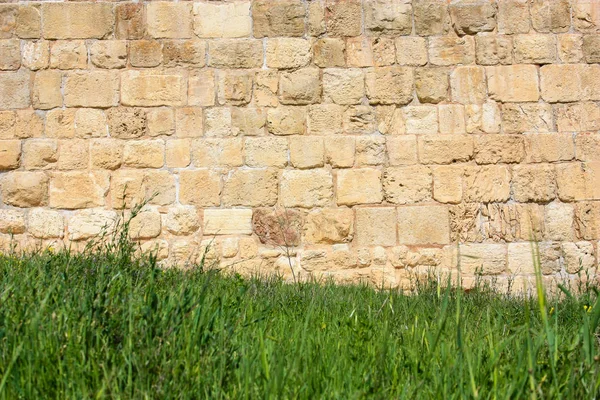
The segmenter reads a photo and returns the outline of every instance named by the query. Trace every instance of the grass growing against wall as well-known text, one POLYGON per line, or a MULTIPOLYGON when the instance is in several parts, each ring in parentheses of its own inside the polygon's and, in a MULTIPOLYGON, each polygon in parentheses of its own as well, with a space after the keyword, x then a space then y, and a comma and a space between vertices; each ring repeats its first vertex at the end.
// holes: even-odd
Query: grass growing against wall
POLYGON ((577 297, 567 296, 555 301, 509 298, 484 287, 467 292, 445 289, 433 283, 421 285, 417 295, 328 284, 286 284, 276 279, 246 279, 224 276, 198 268, 191 271, 161 270, 152 256, 134 256, 134 247, 121 231, 107 245, 79 254, 42 252, 31 255, 0 257, 0 399, 89 398, 229 398, 233 399, 256 398, 342 398, 555 398, 591 398, 600 392, 599 346, 596 334, 600 313, 600 305, 593 289, 577 297))

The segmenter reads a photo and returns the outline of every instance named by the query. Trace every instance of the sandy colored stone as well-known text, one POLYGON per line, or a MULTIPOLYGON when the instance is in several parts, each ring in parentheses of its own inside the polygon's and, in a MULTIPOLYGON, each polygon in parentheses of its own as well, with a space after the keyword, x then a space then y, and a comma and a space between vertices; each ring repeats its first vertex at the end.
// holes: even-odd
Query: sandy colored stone
POLYGON ((347 208, 326 209, 311 211, 307 216, 304 233, 304 238, 307 243, 316 244, 323 244, 344 243, 352 240, 354 233, 354 214, 352 210, 347 208))
POLYGON ((505 66, 487 67, 486 70, 488 90, 488 98, 503 102, 536 102, 539 98, 538 76, 537 69, 534 65, 513 65, 511 66, 505 66))
POLYGON ((361 21, 362 17, 361 2, 357 0, 340 1, 336 0, 325 0, 325 18, 326 28, 328 35, 333 37, 346 36, 359 36, 361 29, 361 21))
POLYGON ((305 208, 322 207, 330 204, 333 197, 333 179, 330 172, 324 169, 314 169, 312 170, 285 170, 282 174, 280 184, 280 194, 281 204, 285 207, 298 207, 305 208))
POLYGON ((144 209, 131 219, 129 229, 130 229, 129 234, 131 238, 135 240, 146 239, 151 239, 160 235, 161 231, 161 214, 154 210, 148 209, 144 209))
POLYGON ((0 51, 4 55, 0 61, 0 70, 16 70, 20 68, 21 62, 21 56, 20 41, 16 39, 9 39, 5 40, 0 40, 0 51))
POLYGON ((95 107, 104 108, 118 105, 119 101, 119 76, 116 72, 96 70, 97 71, 79 72, 74 72, 66 74, 64 86, 64 99, 66 107, 95 107))
POLYGON ((365 91, 364 86, 364 75, 360 69, 326 69, 323 73, 323 92, 324 100, 326 101, 344 105, 351 104, 359 104, 364 96, 365 91))
POLYGON ((458 162, 465 162, 470 160, 473 155, 474 146, 472 136, 466 135, 426 135, 419 138, 419 154, 421 163, 426 164, 450 164, 458 162))
POLYGON ((558 193, 559 199, 563 201, 575 201, 600 199, 600 188, 597 183, 600 182, 600 165, 596 162, 588 163, 563 163, 556 166, 556 170, 558 193))
POLYGON ((31 104, 30 95, 31 75, 27 72, 23 70, 16 72, 9 72, 0 74, 0 109, 8 109, 27 108, 31 104))
POLYGON ((306 127, 306 112, 304 107, 289 107, 284 106, 273 109, 268 109, 267 120, 267 128, 270 133, 276 135, 291 135, 296 134, 300 135, 305 133, 306 127))
POLYGON ((461 202, 463 194, 463 182, 464 168, 460 165, 450 165, 446 166, 440 166, 433 168, 433 199, 441 203, 446 203, 457 204, 461 202))
POLYGON ((49 139, 35 139, 24 141, 23 146, 22 164, 24 168, 29 170, 40 169, 50 169, 55 166, 58 156, 57 140, 49 139))
POLYGON ((553 35, 532 34, 530 35, 517 35, 514 39, 514 52, 515 62, 520 63, 543 64, 552 63, 556 61, 556 41, 553 35))
POLYGON ((479 164, 515 163, 521 162, 525 155, 524 145, 525 141, 521 135, 481 135, 476 137, 475 144, 474 159, 479 164))
POLYGON ((165 219, 165 228, 171 233, 175 235, 189 235, 195 233, 200 228, 201 219, 196 208, 191 206, 176 206, 169 209, 165 219))
POLYGON ((349 107, 344 111, 342 125, 343 132, 347 134, 370 134, 376 131, 376 113, 374 107, 366 105, 358 105, 349 107))
POLYGON ((288 147, 287 140, 284 138, 262 137, 258 138, 246 138, 244 146, 244 156, 246 165, 253 167, 284 167, 288 161, 288 147))
POLYGON ((34 5, 29 6, 25 4, 21 4, 17 11, 16 20, 15 32, 18 37, 25 39, 32 39, 39 38, 41 34, 41 17, 39 8, 34 5))
POLYGON ((206 209, 204 212, 204 229, 203 231, 205 235, 231 235, 235 234, 242 235, 248 235, 252 233, 252 210, 248 209, 206 209))
POLYGON ((415 72, 415 84, 417 96, 420 102, 425 103, 438 103, 449 98, 449 89, 448 70, 444 68, 418 68, 415 72))
POLYGON ((509 199, 510 195, 510 174, 508 169, 504 166, 488 166, 467 167, 465 171, 465 178, 464 183, 465 187, 464 200, 470 202, 503 202, 509 199))
POLYGON ((460 64, 470 64, 474 62, 475 58, 475 42, 472 37, 439 36, 441 37, 431 37, 429 40, 429 44, 428 53, 431 64, 438 66, 446 66, 460 64))
POLYGON ((395 104, 404 105, 409 103, 413 98, 413 93, 414 79, 412 69, 407 67, 382 67, 366 71, 366 94, 369 100, 370 104, 395 104))
POLYGON ((133 41, 129 41, 129 61, 132 67, 155 67, 161 64, 163 59, 162 48, 162 43, 157 40, 137 40, 133 41))
POLYGON ((262 243, 267 245, 280 247, 280 249, 261 249, 261 256, 264 258, 270 258, 278 255, 282 253, 286 255, 288 251, 293 255, 295 251, 290 247, 300 245, 304 223, 304 214, 299 211, 291 209, 274 208, 260 208, 254 210, 252 218, 253 231, 262 243))
MULTIPOLYGON (((568 31, 571 25, 571 14, 570 5, 568 0, 535 0, 531 2, 531 9, 532 25, 535 30, 539 32, 564 32, 568 31)), ((575 9, 576 16, 578 8, 576 4, 575 9)))
POLYGON ((415 29, 417 34, 422 36, 439 35, 447 33, 450 28, 450 16, 448 10, 448 5, 446 2, 442 2, 435 0, 421 0, 419 1, 413 2, 414 20, 415 29))
POLYGON ((358 245, 363 246, 369 246, 373 245, 389 247, 397 244, 397 230, 396 226, 397 220, 397 213, 395 208, 391 207, 362 207, 356 209, 356 218, 355 227, 356 231, 355 240, 358 245))
POLYGON ((318 69, 309 67, 297 70, 293 72, 285 72, 280 75, 279 89, 280 91, 280 100, 282 104, 291 104, 298 105, 319 103, 321 99, 321 86, 320 73, 318 69))
POLYGON ((417 163, 417 140, 415 135, 400 135, 398 136, 390 136, 386 137, 386 148, 388 159, 388 165, 393 166, 412 165, 417 163))
POLYGON ((150 36, 154 38, 188 38, 192 37, 192 3, 185 2, 177 3, 162 1, 158 1, 147 4, 146 9, 146 13, 147 31, 150 36))
POLYGON ((584 100, 596 100, 600 99, 600 82, 596 79, 600 70, 600 65, 594 64, 589 65, 579 64, 571 64, 569 65, 548 65, 541 67, 540 72, 542 98, 547 101, 552 103, 557 102, 570 102, 584 100))
POLYGON ((18 207, 30 207, 43 206, 47 204, 48 192, 48 178, 44 172, 26 172, 16 171, 3 175, 1 188, 2 192, 2 198, 4 203, 18 207))
POLYGON ((399 243, 408 245, 439 244, 448 244, 450 239, 449 215, 447 206, 405 206, 403 207, 398 207, 397 214, 399 243))
POLYGON ((58 169, 65 170, 87 169, 89 166, 90 155, 89 148, 89 140, 77 140, 67 139, 59 141, 58 156, 58 164, 57 162, 58 169))
POLYGON ((190 139, 174 139, 166 141, 165 146, 165 163, 167 167, 172 168, 184 168, 190 165, 191 160, 190 149, 191 148, 190 139))
POLYGON ((292 166, 299 169, 308 169, 312 168, 323 167, 324 163, 324 146, 322 137, 301 137, 295 136, 290 138, 289 144, 290 148, 290 161, 292 166))
POLYGON ((21 140, 0 140, 0 170, 9 170, 18 168, 20 164, 21 156, 21 140))
POLYGON ((485 71, 483 67, 473 66, 458 66, 450 75, 450 82, 453 102, 454 101, 464 104, 468 104, 472 103, 479 104, 484 102, 486 98, 485 71))
POLYGON ((266 51, 266 63, 269 68, 284 69, 297 68, 306 66, 311 60, 311 43, 309 40, 297 38, 271 38, 267 40, 266 51))
MULTIPOLYGON (((308 134, 315 135, 328 135, 341 133, 343 129, 343 115, 344 107, 339 105, 326 103, 324 104, 316 104, 308 107, 308 112, 306 116, 307 124, 306 128, 308 134)), ((290 128, 299 127, 296 129, 290 129, 289 132, 293 133, 301 134, 305 131, 298 129, 304 126, 299 124, 305 120, 299 120, 290 128)))
POLYGON ((529 0, 506 0, 498 2, 498 12, 497 16, 498 20, 498 33, 508 34, 528 33, 530 29, 529 4, 529 0))
POLYGON ((90 239, 97 236, 102 233, 110 233, 116 224, 118 217, 117 213, 111 210, 95 209, 79 210, 72 216, 68 219, 68 225, 69 239, 74 241, 90 239))
POLYGON ((200 170, 185 170, 180 172, 179 177, 179 199, 182 204, 196 205, 201 207, 216 206, 220 205, 220 199, 221 187, 220 176, 215 172, 210 171, 206 169, 200 170))
MULTIPOLYGON (((184 108, 180 108, 176 110, 175 121, 175 135, 180 138, 188 138, 199 137, 203 135, 204 127, 204 113, 202 108, 198 107, 186 107, 184 108)), ((230 114, 228 114, 229 122, 231 121, 230 114)), ((228 131, 226 135, 224 132, 224 136, 228 135, 228 131)))
POLYGON ((343 39, 337 38, 320 38, 313 45, 313 60, 315 64, 320 67, 343 67, 345 64, 345 43, 343 39))
POLYGON ((364 166, 372 166, 383 165, 385 158, 385 138, 381 136, 370 135, 368 136, 360 136, 356 138, 356 143, 355 148, 356 152, 355 157, 355 166, 361 167, 364 166))
POLYGON ((224 177, 222 201, 224 206, 246 206, 251 207, 272 206, 276 203, 278 195, 278 171, 275 169, 234 169, 228 176, 224 177))
POLYGON ((0 232, 7 234, 19 234, 25 232, 25 215, 23 211, 10 209, 0 209, 0 232))
POLYGON ((402 109, 406 132, 409 134, 433 134, 438 133, 438 118, 437 107, 429 105, 424 105, 420 106, 407 106, 402 109))
POLYGON ((186 97, 186 87, 185 82, 182 76, 177 74, 165 74, 158 72, 149 72, 133 71, 129 70, 121 74, 121 104, 128 106, 176 106, 183 105, 186 97))
POLYGON ((595 35, 587 35, 583 36, 583 52, 586 63, 600 63, 600 34, 595 35))
POLYGON ((96 41, 92 43, 89 48, 90 56, 90 60, 92 64, 99 68, 112 69, 124 68, 127 63, 127 43, 123 40, 107 40, 105 41, 96 41))
POLYGON ((564 259, 565 268, 568 273, 573 274, 581 273, 584 274, 593 272, 587 270, 596 269, 596 257, 593 244, 589 242, 579 241, 581 242, 569 243, 562 243, 562 252, 564 259))
POLYGON ((543 164, 541 165, 521 165, 513 167, 512 186, 513 196, 516 201, 521 202, 532 202, 543 203, 551 201, 556 197, 556 182, 554 168, 550 165, 543 164))
POLYGON ((383 178, 384 199, 389 202, 395 204, 410 204, 430 200, 432 195, 432 176, 431 171, 428 167, 417 165, 419 166, 396 167, 388 168, 384 171, 383 178))
POLYGON ((262 66, 263 62, 263 48, 262 41, 253 39, 225 39, 217 41, 210 41, 208 46, 209 60, 209 66, 220 68, 258 68, 262 66))
POLYGON ((162 136, 172 136, 175 132, 175 116, 173 110, 169 108, 156 108, 148 111, 146 115, 147 131, 148 135, 153 137, 162 136))
POLYGON ((215 74, 213 70, 202 69, 202 70, 195 71, 188 77, 188 104, 194 106, 211 106, 215 104, 216 85, 215 84, 215 74))
POLYGON ((22 51, 22 64, 24 67, 34 71, 42 69, 47 68, 49 64, 49 41, 41 40, 36 42, 29 41, 24 43, 22 51))
POLYGON ((460 35, 473 35, 479 32, 484 32, 493 31, 496 27, 497 3, 484 0, 456 0, 449 5, 449 9, 453 28, 460 35))
POLYGON ((122 165, 123 151, 123 146, 121 141, 114 139, 94 139, 90 145, 90 151, 91 165, 96 168, 113 170, 118 168, 122 165))
POLYGON ((59 71, 51 70, 46 70, 42 71, 38 71, 35 75, 32 90, 32 103, 35 109, 49 109, 62 106, 63 103, 61 90, 62 80, 62 75, 59 71))
POLYGON ((495 65, 499 64, 504 65, 509 65, 513 63, 513 41, 512 36, 497 35, 489 34, 487 35, 478 35, 475 37, 476 53, 476 63, 482 65, 495 65))
POLYGON ((42 3, 41 10, 44 23, 42 28, 43 36, 48 39, 101 39, 110 35, 113 31, 115 20, 115 16, 113 10, 113 5, 109 3, 42 3))
POLYGON ((399 65, 422 66, 426 64, 428 60, 427 57, 427 42, 425 38, 415 37, 402 37, 395 40, 396 54, 396 59, 399 65))
POLYGON ((113 108, 107 111, 108 130, 111 137, 122 139, 127 139, 138 138, 147 134, 146 115, 142 110, 133 108, 113 108))
POLYGON ((600 161, 600 157, 598 153, 600 149, 600 135, 593 133, 581 133, 576 136, 575 140, 575 144, 577 159, 583 161, 600 161))
POLYGON ((67 40, 69 41, 60 40, 52 42, 50 50, 50 67, 64 70, 75 69, 87 69, 88 55, 85 41, 81 40, 67 40))
POLYGON ((261 136, 265 131, 265 127, 267 123, 267 110, 260 108, 247 108, 237 107, 232 109, 232 133, 236 136, 240 135, 247 136, 261 136))
POLYGON ((563 63, 577 63, 582 61, 584 56, 583 53, 583 39, 582 35, 576 34, 562 34, 557 36, 558 55, 560 59, 563 63))
POLYGON ((530 163, 565 161, 573 160, 575 156, 575 147, 571 134, 553 133, 541 133, 537 134, 529 134, 525 136, 525 145, 526 161, 530 163))
POLYGON ((383 199, 382 186, 381 178, 382 174, 380 170, 372 168, 362 168, 358 169, 346 169, 337 171, 337 205, 352 205, 380 203, 383 199))
POLYGON ((107 173, 101 172, 75 171, 71 172, 56 172, 51 175, 49 190, 49 205, 54 208, 74 209, 104 206, 105 202, 105 196, 109 188, 109 177, 107 173))
POLYGON ((373 41, 370 37, 358 36, 357 37, 347 38, 346 41, 346 59, 348 67, 369 67, 375 65, 373 50, 373 41))
POLYGON ((163 140, 142 140, 138 141, 130 141, 125 143, 123 157, 123 162, 126 167, 135 168, 161 168, 164 164, 164 160, 165 146, 163 140))
POLYGON ((524 103, 520 104, 512 103, 506 103, 501 106, 502 124, 502 129, 504 133, 520 133, 527 132, 540 133, 553 131, 553 115, 552 108, 549 104, 537 103, 524 103))
POLYGON ((167 67, 189 66, 200 67, 204 67, 206 60, 206 42, 202 40, 184 40, 177 39, 173 40, 163 40, 162 53, 163 65, 167 67))
POLYGON ((507 244, 467 244, 460 246, 460 255, 461 271, 468 274, 496 275, 505 272, 507 265, 507 244))
POLYGON ((350 167, 354 164, 355 154, 355 141, 354 137, 342 136, 335 137, 325 137, 324 139, 325 159, 327 163, 334 167, 342 168, 346 167, 350 167))
POLYGON ((560 241, 572 241, 574 238, 574 209, 572 204, 553 202, 545 206, 545 230, 544 235, 546 239, 560 241))
POLYGON ((144 36, 146 25, 145 26, 144 9, 143 4, 137 3, 123 3, 117 5, 115 11, 116 16, 115 35, 118 39, 140 39, 144 36))
POLYGON ((408 2, 399 2, 395 0, 368 0, 364 2, 364 23, 366 31, 372 35, 387 35, 391 36, 406 35, 410 34, 412 30, 412 5, 408 2))
POLYGON ((249 103, 252 96, 253 74, 242 71, 220 71, 218 77, 218 100, 220 104, 244 105, 249 103))
POLYGON ((76 134, 77 128, 76 130, 75 119, 80 110, 72 109, 54 109, 46 112, 46 120, 45 131, 46 137, 53 138, 73 138, 76 134))
POLYGON ((250 15, 250 1, 242 1, 242 2, 219 4, 203 3, 193 3, 194 27, 194 31, 197 36, 203 38, 220 38, 225 37, 229 38, 246 37, 250 36, 252 29, 252 19, 250 15))
POLYGON ((252 2, 252 12, 254 28, 254 36, 258 38, 262 37, 285 36, 291 36, 295 37, 304 35, 305 27, 305 5, 299 0, 258 0, 252 2))
MULTIPOLYGON (((232 122, 231 109, 228 107, 216 107, 214 108, 209 108, 202 110, 201 108, 197 108, 195 112, 196 114, 196 126, 199 126, 202 122, 201 112, 204 111, 204 135, 207 137, 225 137, 232 136, 233 133, 232 128, 232 122)), ((201 131, 196 129, 195 132, 196 132, 195 136, 201 136, 201 131)))

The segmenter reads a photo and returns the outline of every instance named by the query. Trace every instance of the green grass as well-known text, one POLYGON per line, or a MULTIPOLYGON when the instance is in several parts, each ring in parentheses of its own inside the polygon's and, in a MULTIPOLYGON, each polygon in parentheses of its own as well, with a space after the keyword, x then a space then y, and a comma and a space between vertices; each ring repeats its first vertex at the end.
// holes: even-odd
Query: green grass
POLYGON ((129 398, 229 398, 233 399, 398 398, 593 398, 600 390, 597 331, 600 309, 595 290, 547 301, 544 297, 523 299, 501 295, 483 285, 468 292, 446 289, 433 283, 422 284, 415 295, 366 287, 308 283, 288 284, 276 279, 246 279, 205 271, 200 267, 188 271, 159 269, 153 256, 134 256, 134 246, 121 234, 113 236, 111 243, 77 254, 64 251, 0 257, 0 399, 129 398))

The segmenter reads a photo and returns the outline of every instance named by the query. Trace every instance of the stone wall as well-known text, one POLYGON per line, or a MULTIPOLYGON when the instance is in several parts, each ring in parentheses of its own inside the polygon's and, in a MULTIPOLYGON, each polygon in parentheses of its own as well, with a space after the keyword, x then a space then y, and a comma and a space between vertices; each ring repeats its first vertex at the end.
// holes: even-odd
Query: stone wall
POLYGON ((79 247, 132 205, 149 198, 149 204, 132 223, 132 235, 144 249, 156 249, 165 265, 184 265, 197 258, 211 242, 208 258, 228 270, 290 273, 290 264, 301 277, 311 273, 348 281, 366 280, 404 286, 413 272, 456 270, 459 262, 466 277, 481 273, 505 283, 509 276, 528 277, 534 272, 529 238, 539 240, 543 271, 549 279, 596 267, 600 220, 600 0, 244 0, 239 1, 25 2, 0 4, 0 228, 2 245, 24 248, 67 242, 79 247))

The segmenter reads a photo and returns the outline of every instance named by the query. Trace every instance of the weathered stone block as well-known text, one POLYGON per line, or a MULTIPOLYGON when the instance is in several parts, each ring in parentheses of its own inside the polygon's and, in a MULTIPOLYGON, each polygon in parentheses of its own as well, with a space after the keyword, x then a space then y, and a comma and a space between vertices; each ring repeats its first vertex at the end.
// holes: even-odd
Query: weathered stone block
POLYGON ((18 72, 9 72, 0 74, 0 109, 8 109, 27 108, 31 104, 30 93, 30 83, 31 77, 29 72, 23 70, 18 72))
POLYGON ((512 186, 514 199, 519 202, 532 202, 543 203, 551 201, 556 197, 556 185, 555 172, 553 166, 543 164, 541 165, 520 165, 513 168, 512 186))
POLYGON ((67 139, 59 141, 58 162, 58 169, 65 170, 87 169, 89 166, 89 140, 77 140, 67 139))
POLYGON ((450 4, 449 9, 453 27, 457 34, 461 35, 473 35, 479 32, 484 32, 493 31, 496 27, 496 19, 497 7, 496 2, 492 2, 485 0, 457 0, 450 4))
POLYGON ((115 36, 119 39, 140 39, 144 36, 145 32, 144 5, 139 3, 123 3, 117 5, 115 10, 116 16, 115 36))
POLYGON ((123 147, 121 141, 114 139, 99 139, 91 141, 90 148, 91 165, 95 168, 114 170, 120 167, 122 163, 123 151, 123 147))
POLYGON ((337 205, 354 205, 380 203, 383 199, 382 186, 381 179, 382 175, 380 170, 372 168, 362 168, 358 169, 339 170, 337 173, 337 205))
POLYGON ((507 201, 510 197, 510 171, 504 166, 494 166, 472 167, 470 166, 465 168, 465 178, 464 182, 465 186, 464 200, 468 202, 502 202, 507 201))
POLYGON ((362 17, 361 2, 358 0, 326 0, 325 5, 325 18, 326 28, 328 35, 333 37, 342 36, 357 36, 361 34, 362 17))
POLYGON ((356 208, 356 243, 361 246, 384 246, 386 247, 397 245, 397 226, 396 228, 397 214, 396 209, 392 207, 369 207, 365 208, 356 208))
POLYGON ((290 72, 281 73, 279 86, 280 92, 280 100, 282 104, 290 104, 301 105, 318 103, 321 98, 321 83, 319 70, 315 68, 305 68, 290 72))
POLYGON ((164 160, 165 146, 163 140, 144 140, 142 141, 130 141, 125 144, 123 162, 125 166, 135 168, 161 168, 164 164, 164 160))
POLYGON ((367 71, 366 76, 366 94, 371 104, 395 104, 404 105, 409 103, 413 97, 414 78, 412 69, 407 67, 382 67, 367 71))
POLYGON ((154 38, 188 38, 192 37, 192 3, 186 2, 177 3, 162 1, 158 1, 146 4, 146 16, 147 30, 150 36, 154 38))
POLYGON ((548 64, 556 61, 556 41, 554 35, 547 35, 533 34, 531 35, 516 35, 514 41, 514 55, 516 63, 543 64, 548 64))
POLYGON ((117 106, 119 102, 119 77, 117 73, 110 71, 91 71, 87 72, 75 72, 67 74, 65 79, 64 98, 66 107, 98 107, 102 108, 106 107, 117 106))
POLYGON ((299 137, 295 136, 290 138, 289 147, 290 145, 290 161, 292 166, 299 169, 305 169, 323 167, 324 163, 324 149, 323 138, 319 137, 299 137))
POLYGON ((546 33, 549 32, 566 32, 570 29, 571 23, 571 14, 570 5, 568 0, 535 0, 531 2, 532 27, 537 31, 546 33))
POLYGON ((309 40, 297 38, 271 38, 273 39, 268 39, 266 49, 266 60, 268 68, 286 69, 304 67, 311 61, 311 44, 309 40))
POLYGON ((340 137, 325 137, 324 140, 325 156, 326 162, 333 167, 344 168, 353 166, 355 157, 355 137, 342 136, 340 137))
POLYGON ((360 69, 326 69, 323 74, 323 94, 325 101, 329 101, 338 104, 346 105, 351 104, 359 104, 364 96, 365 92, 364 85, 364 75, 360 69))
POLYGON ((301 0, 255 0, 252 5, 252 12, 254 27, 254 36, 258 38, 262 37, 283 36, 291 36, 296 37, 303 36, 305 31, 305 18, 306 14, 305 7, 301 0))
POLYGON ((219 174, 205 169, 203 170, 185 170, 180 172, 179 177, 180 188, 179 199, 182 204, 187 204, 196 205, 201 207, 220 206, 221 183, 219 174))
POLYGON ((67 41, 53 41, 50 50, 50 67, 66 70, 71 69, 86 69, 87 67, 88 56, 85 41, 81 40, 71 40, 67 41))
POLYGON ((35 139, 25 141, 23 145, 23 155, 22 164, 25 169, 48 169, 53 168, 58 158, 57 147, 57 141, 50 139, 35 139))
POLYGON ((201 218, 197 209, 192 206, 178 206, 170 208, 165 219, 165 228, 171 233, 175 235, 189 235, 195 233, 200 228, 201 218))
POLYGON ((157 40, 136 40, 129 42, 129 61, 132 67, 155 67, 161 64, 163 59, 162 50, 162 43, 157 40))
POLYGON ((393 166, 412 165, 417 163, 417 140, 415 135, 401 135, 399 136, 390 136, 386 137, 386 149, 388 157, 388 165, 393 166))
POLYGON ((313 60, 315 64, 320 67, 343 67, 345 64, 345 43, 343 39, 337 38, 321 38, 316 41, 313 46, 313 60))
POLYGON ((405 35, 409 35, 412 30, 412 6, 409 2, 393 0, 366 0, 364 3, 364 23, 367 32, 372 35, 388 35, 392 36, 405 35))
POLYGON ((101 39, 106 37, 112 33, 115 21, 113 8, 113 4, 109 3, 42 3, 41 10, 44 22, 43 25, 43 36, 47 39, 101 39))
POLYGON ((206 61, 206 45, 205 41, 199 40, 163 40, 162 53, 163 65, 166 67, 188 66, 203 67, 206 61))
POLYGON ((111 137, 122 139, 128 139, 137 138, 145 135, 147 131, 146 120, 146 115, 141 109, 125 108, 112 108, 107 112, 108 128, 111 137))
POLYGON ((574 209, 572 204, 554 202, 549 204, 545 208, 545 229, 544 236, 547 240, 568 241, 574 241, 574 209))
POLYGON ((105 196, 109 188, 109 175, 104 172, 72 171, 74 172, 56 172, 51 175, 49 190, 49 205, 54 208, 75 209, 105 206, 105 196))
POLYGON ((501 33, 507 34, 528 33, 530 29, 529 12, 529 7, 528 0, 506 0, 498 2, 498 32, 501 33))
POLYGON ((248 235, 252 233, 252 209, 206 209, 204 212, 204 235, 248 235))
POLYGON ((465 162, 470 160, 473 155, 474 144, 472 136, 466 135, 427 135, 419 138, 419 154, 421 163, 426 164, 449 164, 459 162, 465 162))
POLYGON ((458 66, 450 75, 450 79, 452 98, 455 101, 464 104, 468 104, 473 103, 478 104, 483 103, 486 99, 485 71, 483 67, 471 66, 458 66))
POLYGON ((96 67, 109 69, 124 68, 127 63, 127 45, 126 41, 120 40, 107 40, 105 41, 97 41, 91 44, 89 49, 90 53, 90 60, 96 67))
POLYGON ((20 68, 21 62, 21 56, 20 41, 16 39, 9 39, 5 40, 0 40, 0 52, 4 55, 0 61, 0 70, 16 70, 20 68))
POLYGON ((399 65, 422 66, 426 64, 428 60, 427 55, 427 41, 425 38, 415 37, 403 37, 395 39, 396 55, 396 59, 399 65))
POLYGON ((496 64, 508 65, 513 63, 513 40, 511 36, 490 35, 478 35, 475 37, 476 49, 476 63, 482 65, 498 65, 496 64))
POLYGON ((1 188, 2 190, 2 198, 4 203, 10 205, 17 207, 30 207, 43 206, 47 204, 48 192, 48 178, 44 172, 33 172, 15 171, 6 174, 3 176, 1 188))
POLYGON ((9 170, 18 168, 20 163, 21 157, 21 140, 0 140, 0 170, 9 170))
POLYGON ((121 101, 123 105, 130 106, 144 106, 148 107, 157 106, 178 106, 184 104, 186 97, 186 84, 182 75, 172 74, 165 74, 152 72, 126 71, 121 76, 121 101))
POLYGON ((0 212, 0 232, 7 234, 19 234, 25 232, 25 212, 18 210, 6 209, 2 209, 0 212))
POLYGON ((306 208, 321 207, 329 205, 333 196, 333 180, 330 172, 323 169, 315 169, 306 171, 292 170, 283 171, 280 186, 280 192, 281 202, 284 207, 299 207, 306 208))
POLYGON ((525 103, 521 104, 513 103, 506 103, 502 105, 502 128, 504 133, 543 132, 549 132, 553 131, 553 115, 552 108, 549 104, 539 103, 525 103))
POLYGON ((61 107, 63 102, 61 90, 62 82, 62 75, 59 71, 51 70, 47 70, 43 71, 38 71, 35 75, 33 83, 32 96, 32 101, 34 108, 43 110, 57 107, 61 107))
POLYGON ((398 207, 397 214, 399 243, 403 245, 444 244, 448 244, 450 239, 449 215, 448 208, 444 206, 405 206, 403 207, 398 207))
MULTIPOLYGON (((338 134, 343 131, 343 107, 339 105, 326 103, 324 104, 316 104, 308 107, 308 113, 306 117, 307 123, 306 129, 308 134, 315 135, 325 135, 338 134)), ((294 123, 291 127, 290 132, 296 132, 301 135, 305 131, 299 128, 304 128, 304 121, 299 119, 301 117, 299 114, 298 120, 294 119, 287 122, 290 124, 294 123)))
POLYGON ((288 162, 288 146, 286 138, 275 137, 258 137, 256 138, 246 138, 244 148, 245 163, 249 166, 254 167, 284 167, 288 162))
POLYGON ((420 102, 425 103, 438 103, 449 98, 449 89, 448 70, 444 68, 418 68, 415 72, 415 85, 417 96, 420 102))
POLYGON ((312 211, 307 215, 304 233, 304 238, 308 244, 323 244, 344 243, 352 240, 354 233, 354 213, 351 209, 345 208, 338 208, 336 209, 323 209, 312 211))
POLYGON ((444 2, 440 2, 436 0, 421 0, 413 2, 414 16, 414 22, 416 33, 422 36, 441 35, 447 33, 450 28, 450 18, 448 10, 448 4, 444 2))
POLYGON ((194 25, 194 31, 197 36, 203 38, 220 38, 225 37, 229 38, 248 37, 252 31, 252 19, 250 15, 250 1, 244 1, 232 3, 218 3, 214 4, 208 3, 193 3, 194 25))
POLYGON ((131 219, 129 229, 130 229, 129 234, 132 240, 149 239, 155 238, 160 235, 162 226, 161 221, 161 215, 159 212, 149 209, 144 209, 133 218, 131 219))
POLYGON ((507 265, 507 244, 467 244, 460 246, 460 260, 462 272, 469 274, 496 275, 505 272, 507 265))
POLYGON ((428 50, 430 63, 437 66, 446 66, 460 64, 472 64, 475 60, 475 43, 472 37, 468 37, 443 36, 439 37, 433 37, 429 39, 429 48, 428 50))
POLYGON ((165 162, 167 167, 172 168, 184 168, 190 165, 191 160, 190 149, 191 148, 190 139, 172 139, 165 142, 165 162))
POLYGON ((383 178, 384 199, 389 202, 395 204, 410 204, 430 200, 432 195, 432 173, 428 167, 420 166, 409 166, 405 167, 398 167, 388 168, 384 171, 383 178))
POLYGON ((486 70, 488 89, 488 96, 492 99, 504 102, 535 102, 539 99, 538 76, 537 68, 533 65, 513 65, 511 66, 505 66, 487 67, 486 70))
POLYGON ((267 128, 269 133, 276 135, 301 135, 305 133, 306 129, 306 112, 304 107, 295 107, 284 106, 272 109, 268 109, 267 120, 267 128))
POLYGON ((521 162, 525 156, 524 145, 525 139, 519 135, 481 135, 476 138, 475 143, 475 154, 474 159, 479 164, 515 163, 521 162))
POLYGON ((263 50, 262 41, 251 39, 223 39, 225 40, 209 41, 209 65, 218 68, 258 68, 262 66, 263 62, 263 50))
POLYGON ((235 169, 229 175, 224 178, 224 182, 222 200, 224 206, 244 206, 253 207, 272 206, 276 203, 278 195, 278 173, 276 169, 235 169))
POLYGON ((118 217, 116 212, 110 210, 94 209, 77 211, 71 218, 70 216, 68 223, 69 239, 76 241, 89 239, 94 237, 103 232, 110 232, 114 227, 117 221, 118 217))
POLYGON ((446 166, 441 166, 433 168, 433 199, 441 203, 446 203, 457 204, 461 202, 463 194, 463 183, 464 167, 460 165, 450 165, 446 166))
POLYGON ((219 71, 218 88, 218 100, 221 105, 227 104, 238 105, 244 105, 249 103, 252 96, 253 78, 253 74, 243 71, 219 71))

